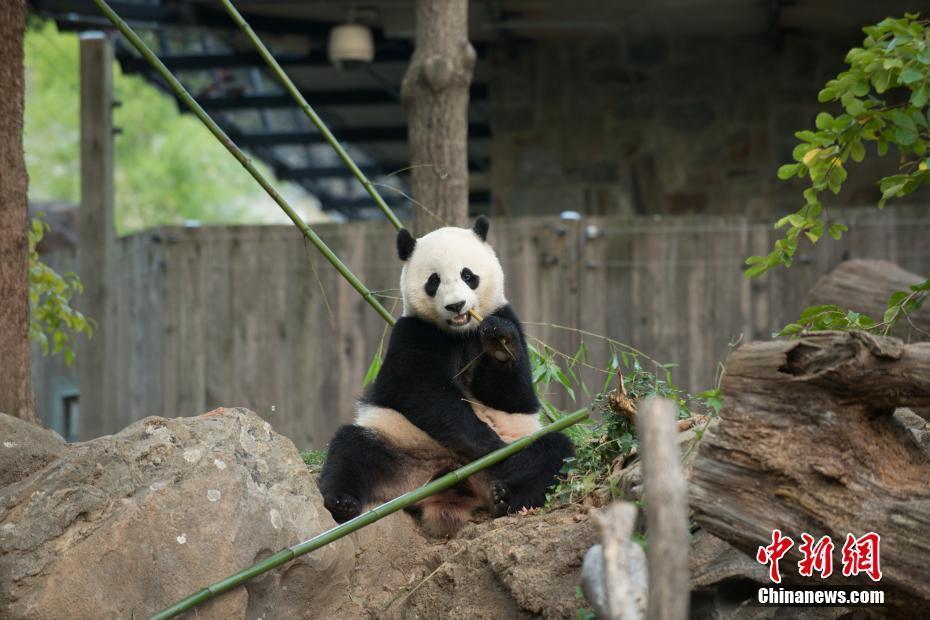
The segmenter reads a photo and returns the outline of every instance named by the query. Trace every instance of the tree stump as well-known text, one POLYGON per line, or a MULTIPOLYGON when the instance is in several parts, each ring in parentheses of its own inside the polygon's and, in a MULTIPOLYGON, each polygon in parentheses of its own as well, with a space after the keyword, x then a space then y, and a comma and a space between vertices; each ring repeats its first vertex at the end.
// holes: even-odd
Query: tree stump
POLYGON ((886 589, 887 609, 914 611, 930 603, 930 455, 892 414, 898 406, 930 406, 930 343, 904 345, 900 340, 857 332, 820 332, 796 340, 753 343, 742 346, 730 356, 721 386, 726 398, 717 429, 704 435, 691 477, 691 504, 699 525, 754 557, 758 547, 769 544, 774 528, 797 541, 780 564, 785 581, 813 585, 861 585, 886 589), (865 575, 842 577, 840 552, 848 532, 858 536, 874 531, 881 536, 880 556, 883 579, 875 584, 865 575), (800 534, 805 531, 816 539, 829 534, 835 543, 833 575, 825 581, 798 576, 800 534))

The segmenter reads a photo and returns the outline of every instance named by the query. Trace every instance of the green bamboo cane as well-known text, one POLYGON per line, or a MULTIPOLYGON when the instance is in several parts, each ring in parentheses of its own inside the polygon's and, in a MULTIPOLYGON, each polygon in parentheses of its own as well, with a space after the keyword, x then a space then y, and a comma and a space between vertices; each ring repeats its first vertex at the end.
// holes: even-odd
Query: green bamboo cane
POLYGON ((559 431, 584 420, 588 417, 587 409, 582 409, 482 457, 419 488, 370 510, 342 524, 295 545, 280 551, 262 561, 223 579, 175 603, 152 616, 150 620, 164 620, 178 615, 261 574, 284 564, 300 556, 318 549, 400 510, 410 506, 432 495, 455 485, 470 476, 497 463, 522 450, 546 434, 559 431))
POLYGON ((287 215, 303 234, 374 309, 392 326, 396 320, 368 288, 363 284, 294 210, 286 200, 255 166, 252 162, 203 109, 170 71, 123 19, 103 0, 94 0, 95 4, 168 84, 176 94, 207 127, 211 132, 240 163, 287 215))
POLYGON ((400 229, 403 225, 383 199, 373 184, 345 150, 323 121, 317 114, 262 41, 234 6, 230 0, 221 0, 227 12, 251 42, 268 65, 274 74, 306 115, 317 128, 326 141, 369 194, 395 228, 400 229))

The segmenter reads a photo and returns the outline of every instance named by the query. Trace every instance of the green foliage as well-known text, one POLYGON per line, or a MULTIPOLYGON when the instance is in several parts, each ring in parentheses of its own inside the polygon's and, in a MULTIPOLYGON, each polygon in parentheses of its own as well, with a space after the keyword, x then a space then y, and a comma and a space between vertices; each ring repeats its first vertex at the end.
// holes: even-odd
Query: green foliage
MULTIPOLYGON (((841 223, 831 223, 823 203, 825 192, 839 193, 847 176, 847 166, 865 159, 868 144, 874 145, 878 156, 885 156, 894 145, 900 163, 898 173, 878 179, 882 195, 877 207, 882 208, 889 199, 905 196, 930 183, 930 158, 927 153, 930 140, 930 36, 926 20, 921 20, 917 14, 906 14, 902 19, 887 18, 875 25, 864 28, 866 36, 861 47, 852 48, 845 58, 849 68, 827 83, 817 96, 821 103, 838 102, 843 111, 838 116, 824 110, 815 117, 815 129, 799 131, 794 135, 800 140, 793 152, 795 162, 781 166, 778 171, 779 179, 808 178, 810 185, 803 192, 804 206, 776 222, 775 227, 786 231, 767 256, 753 256, 747 259, 746 276, 753 277, 779 265, 790 266, 802 235, 815 244, 825 233, 838 240, 849 229, 841 223)), ((892 298, 882 323, 833 306, 820 306, 807 309, 799 321, 786 326, 779 334, 792 335, 814 329, 888 329, 900 318, 920 304, 925 296, 925 291, 901 291, 892 298)))
POLYGON ((598 616, 590 607, 588 602, 580 586, 576 586, 575 594, 575 598, 579 606, 576 611, 575 620, 597 620, 598 616))
MULTIPOLYGON (((225 223, 242 221, 250 207, 265 200, 261 190, 226 152, 224 148, 194 117, 180 114, 175 102, 137 76, 123 76, 115 64, 114 85, 116 98, 123 103, 114 110, 114 123, 123 131, 115 137, 116 228, 122 234, 161 224, 179 224, 191 219, 207 223, 225 223)), ((25 36, 26 94, 24 137, 26 160, 30 178, 30 198, 34 200, 63 200, 77 203, 80 197, 79 122, 79 48, 77 36, 71 33, 59 33, 52 22, 33 22, 25 36)))
POLYGON ((31 223, 28 233, 29 265, 30 333, 31 340, 38 342, 44 355, 62 353, 67 364, 73 363, 74 358, 73 339, 80 332, 92 337, 94 327, 91 320, 70 306, 73 296, 84 291, 78 276, 71 272, 61 275, 41 261, 36 249, 49 227, 40 214, 31 223))
POLYGON ((784 237, 778 240, 769 255, 749 257, 746 275, 754 276, 779 265, 790 266, 802 234, 815 244, 825 233, 838 240, 847 229, 842 223, 830 224, 822 202, 823 192, 839 193, 847 176, 846 165, 864 160, 867 144, 874 143, 879 155, 886 155, 890 145, 896 146, 901 159, 900 173, 878 180, 883 195, 878 205, 881 209, 888 199, 907 195, 930 181, 927 156, 930 115, 926 107, 930 85, 930 45, 924 21, 919 21, 917 15, 908 14, 902 19, 888 18, 876 25, 863 29, 867 35, 861 48, 853 48, 845 58, 850 68, 828 82, 818 96, 820 102, 839 102, 844 112, 836 116, 826 111, 817 114, 814 130, 799 131, 795 135, 800 142, 793 151, 794 162, 780 167, 777 176, 783 180, 808 177, 811 185, 803 192, 805 206, 776 222, 776 228, 786 229, 784 237))
MULTIPOLYGON (((674 365, 656 364, 657 372, 653 373, 644 369, 637 354, 615 350, 606 369, 607 380, 591 406, 592 412, 599 421, 576 425, 565 431, 575 444, 575 456, 567 461, 563 470, 564 478, 549 492, 548 503, 568 503, 580 501, 590 497, 598 504, 620 498, 617 475, 627 461, 638 447, 635 425, 624 415, 610 407, 608 392, 616 377, 622 375, 627 397, 636 402, 655 395, 667 398, 676 403, 681 420, 691 417, 691 409, 701 409, 713 415, 723 403, 719 390, 710 390, 693 397, 673 384, 670 370, 674 365)), ((537 390, 545 414, 551 421, 567 414, 558 410, 547 398, 545 374, 538 371, 542 367, 558 366, 559 362, 554 356, 561 355, 566 372, 581 357, 561 354, 545 346, 544 351, 555 355, 548 356, 537 353, 531 358, 537 390)), ((582 385, 576 374, 562 373, 570 378, 568 387, 582 385)), ((553 371, 555 377, 561 376, 553 371)))
POLYGON ((787 325, 775 335, 796 337, 806 332, 825 330, 860 330, 886 334, 903 318, 919 309, 930 294, 930 280, 912 286, 906 291, 897 291, 891 295, 881 322, 860 313, 843 309, 835 305, 819 305, 806 308, 798 321, 787 325))
MULTIPOLYGON (((562 386, 573 402, 577 400, 573 385, 580 385, 586 395, 590 395, 586 385, 580 381, 575 371, 579 363, 588 363, 588 349, 583 341, 573 357, 567 357, 567 363, 564 368, 558 363, 555 349, 543 343, 541 352, 530 343, 527 348, 529 352, 532 371, 532 380, 537 389, 543 393, 547 391, 551 383, 554 382, 562 386)), ((546 411, 547 414, 552 412, 546 411)))
POLYGON ((318 473, 321 471, 326 458, 326 450, 306 450, 299 453, 304 462, 313 473, 318 473))

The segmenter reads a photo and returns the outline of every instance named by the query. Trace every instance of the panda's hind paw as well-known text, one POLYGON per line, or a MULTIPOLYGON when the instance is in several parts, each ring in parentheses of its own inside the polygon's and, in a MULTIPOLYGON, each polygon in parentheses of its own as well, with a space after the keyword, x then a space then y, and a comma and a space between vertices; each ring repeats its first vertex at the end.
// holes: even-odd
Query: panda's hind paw
POLYGON ((342 523, 357 516, 361 511, 361 502, 350 495, 343 493, 337 493, 324 497, 324 505, 331 514, 336 522, 342 523))
POLYGON ((509 502, 510 494, 509 490, 503 482, 495 481, 491 483, 492 514, 495 518, 503 516, 509 513, 510 506, 509 502))

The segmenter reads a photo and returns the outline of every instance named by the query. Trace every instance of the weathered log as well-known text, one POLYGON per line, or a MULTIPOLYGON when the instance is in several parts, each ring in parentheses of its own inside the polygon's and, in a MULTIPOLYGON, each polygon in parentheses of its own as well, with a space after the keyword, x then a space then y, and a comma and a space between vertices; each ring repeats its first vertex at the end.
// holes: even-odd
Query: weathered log
MULTIPOLYGON (((876 320, 881 321, 891 295, 898 291, 906 291, 909 287, 922 281, 926 278, 903 269, 895 263, 883 260, 867 259, 856 259, 842 262, 834 270, 820 278, 807 294, 808 305, 832 304, 864 314, 876 320)), ((930 335, 930 305, 926 305, 906 318, 901 317, 893 333, 904 338, 919 330, 930 335)))
POLYGON ((718 427, 704 435, 693 469, 690 488, 692 509, 700 526, 751 555, 771 541, 772 531, 777 528, 797 542, 781 562, 781 573, 787 583, 862 585, 886 589, 886 602, 896 610, 926 608, 930 600, 930 456, 893 414, 897 406, 930 406, 930 343, 904 345, 900 340, 857 332, 820 332, 797 340, 751 343, 740 347, 728 360, 722 386, 726 399, 718 427), (868 532, 879 533, 882 580, 876 585, 868 576, 842 577, 840 551, 849 532, 859 537, 868 532), (801 577, 798 572, 800 534, 806 532, 817 538, 827 534, 834 540, 834 573, 827 581, 801 577))

